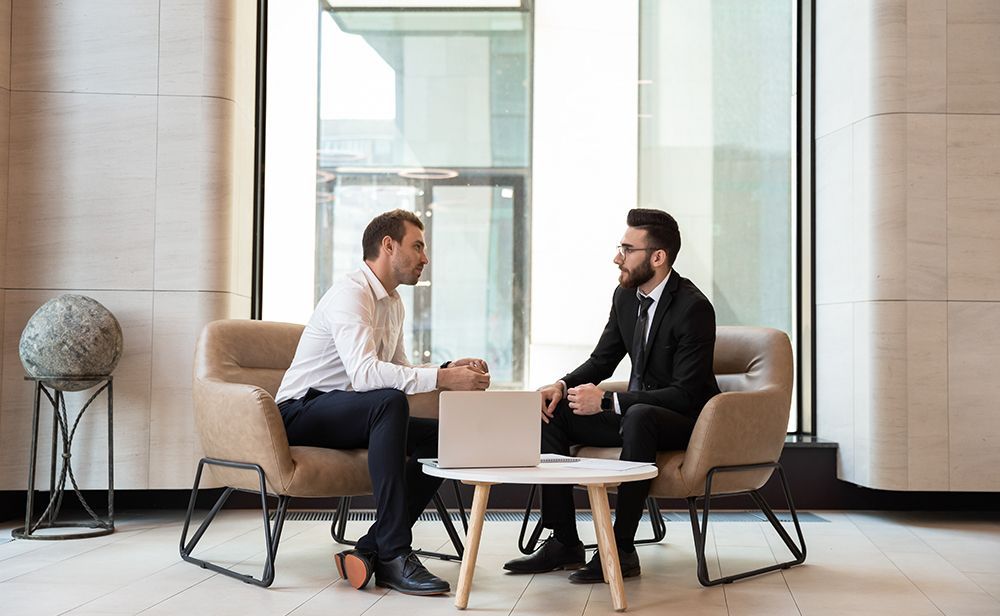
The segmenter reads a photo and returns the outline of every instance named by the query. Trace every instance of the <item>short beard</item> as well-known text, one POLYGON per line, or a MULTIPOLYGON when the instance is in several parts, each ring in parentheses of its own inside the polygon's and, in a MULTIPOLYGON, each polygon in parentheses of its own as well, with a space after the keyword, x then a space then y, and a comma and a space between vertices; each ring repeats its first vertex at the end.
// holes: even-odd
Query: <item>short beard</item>
POLYGON ((418 282, 419 276, 414 276, 411 269, 403 270, 405 269, 399 269, 394 266, 393 269, 394 276, 399 284, 412 286, 418 282))
POLYGON ((637 288, 654 278, 655 272, 648 259, 634 269, 624 271, 627 275, 622 283, 623 288, 633 289, 637 288))

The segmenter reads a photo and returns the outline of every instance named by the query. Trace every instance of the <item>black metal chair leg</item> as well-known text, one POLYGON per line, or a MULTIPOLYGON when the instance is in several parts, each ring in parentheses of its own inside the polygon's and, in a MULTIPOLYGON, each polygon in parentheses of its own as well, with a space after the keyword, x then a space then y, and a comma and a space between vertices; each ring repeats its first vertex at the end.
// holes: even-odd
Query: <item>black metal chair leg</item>
POLYGON ((463 533, 468 534, 468 519, 461 493, 459 487, 459 482, 456 480, 451 480, 452 485, 463 528, 463 533))
POLYGON ((275 560, 290 498, 279 494, 273 526, 270 520, 270 513, 267 501, 268 497, 263 469, 258 465, 206 458, 202 458, 199 463, 180 539, 179 550, 182 559, 202 567, 247 583, 267 588, 272 584, 275 574, 275 560), (190 555, 235 488, 227 487, 198 527, 190 541, 186 540, 194 510, 203 469, 206 464, 256 471, 259 479, 259 492, 261 499, 261 511, 263 519, 266 559, 262 575, 258 578, 231 570, 210 562, 190 555))
POLYGON ((806 546, 797 515, 782 467, 779 463, 764 463, 762 464, 728 466, 711 468, 707 475, 702 520, 699 525, 696 498, 687 498, 694 539, 697 562, 697 575, 700 583, 705 586, 729 583, 749 577, 801 564, 806 559, 806 546), (797 546, 783 527, 770 506, 756 490, 723 495, 728 496, 747 494, 752 498, 794 556, 793 560, 714 579, 709 577, 705 552, 705 546, 710 515, 711 487, 712 481, 716 473, 758 470, 765 468, 771 468, 777 470, 799 541, 797 546))
MULTIPOLYGON (((530 489, 526 507, 523 517, 518 547, 522 554, 532 554, 537 548, 538 539, 544 529, 540 518, 526 541, 525 537, 537 489, 537 485, 532 485, 530 489)), ((652 537, 635 540, 633 545, 643 545, 659 543, 666 537, 666 526, 656 499, 649 496, 646 501, 646 507, 648 512, 653 533, 652 537)), ((585 544, 584 549, 596 549, 598 544, 585 544)))
MULTIPOLYGON (((439 494, 435 493, 432 500, 456 553, 452 554, 419 549, 413 550, 417 555, 449 561, 461 560, 464 553, 463 543, 439 494)), ((346 539, 346 527, 350 512, 351 497, 341 497, 331 525, 331 536, 338 543, 351 546, 356 546, 358 541, 346 539)), ((463 523, 468 524, 463 509, 462 514, 463 523)))
POLYGON ((538 541, 543 529, 541 517, 537 522, 526 542, 525 541, 525 536, 533 507, 535 496, 538 490, 538 485, 532 485, 530 489, 525 510, 523 516, 521 530, 519 536, 518 546, 521 553, 526 555, 531 554, 536 550, 538 541))
POLYGON ((331 525, 331 535, 336 542, 341 544, 353 546, 357 545, 357 542, 346 538, 346 525, 348 520, 350 507, 351 497, 340 497, 338 501, 338 506, 331 525))
POLYGON ((464 546, 452 521, 450 514, 444 504, 439 494, 436 493, 432 499, 434 505, 456 552, 455 555, 444 553, 422 550, 415 550, 416 554, 445 560, 461 560, 464 553, 464 546))

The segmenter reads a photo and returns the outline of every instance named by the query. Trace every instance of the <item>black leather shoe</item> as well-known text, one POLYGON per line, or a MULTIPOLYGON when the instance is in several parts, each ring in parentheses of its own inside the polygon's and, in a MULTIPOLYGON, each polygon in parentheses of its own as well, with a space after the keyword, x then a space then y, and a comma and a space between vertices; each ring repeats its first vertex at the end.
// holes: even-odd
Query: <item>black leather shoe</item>
POLYGON ((362 550, 353 549, 341 552, 335 555, 335 562, 341 578, 347 580, 352 587, 359 590, 364 588, 371 578, 374 571, 375 554, 362 550))
POLYGON ((402 593, 412 595, 430 595, 447 593, 451 590, 448 582, 430 573, 423 565, 414 553, 400 556, 389 561, 378 561, 375 567, 376 586, 390 588, 402 593))
POLYGON ((504 564, 504 569, 511 572, 521 574, 550 572, 555 570, 576 569, 584 565, 585 557, 585 551, 581 542, 574 546, 568 546, 552 537, 545 541, 539 549, 529 555, 511 560, 504 564))
MULTIPOLYGON (((594 555, 590 561, 582 568, 572 573, 568 578, 570 582, 583 584, 588 583, 602 583, 604 579, 601 561, 599 551, 595 550, 594 555)), ((623 578, 639 577, 641 570, 637 552, 633 549, 630 553, 624 553, 619 550, 619 560, 623 578)))

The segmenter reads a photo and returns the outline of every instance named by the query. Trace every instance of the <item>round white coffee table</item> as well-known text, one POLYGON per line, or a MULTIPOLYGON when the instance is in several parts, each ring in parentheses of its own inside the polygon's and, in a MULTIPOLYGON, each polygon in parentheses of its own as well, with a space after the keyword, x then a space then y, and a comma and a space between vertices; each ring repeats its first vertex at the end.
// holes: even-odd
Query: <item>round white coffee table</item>
POLYGON ((520 468, 484 468, 444 469, 425 463, 422 470, 429 475, 456 480, 476 486, 464 554, 462 561, 455 605, 460 609, 466 608, 471 587, 490 489, 491 485, 508 483, 521 484, 579 484, 587 487, 605 580, 610 585, 613 607, 617 612, 627 609, 617 547, 612 529, 607 487, 626 482, 651 479, 658 475, 658 469, 651 465, 620 471, 613 471, 577 468, 570 464, 545 463, 536 467, 520 468))

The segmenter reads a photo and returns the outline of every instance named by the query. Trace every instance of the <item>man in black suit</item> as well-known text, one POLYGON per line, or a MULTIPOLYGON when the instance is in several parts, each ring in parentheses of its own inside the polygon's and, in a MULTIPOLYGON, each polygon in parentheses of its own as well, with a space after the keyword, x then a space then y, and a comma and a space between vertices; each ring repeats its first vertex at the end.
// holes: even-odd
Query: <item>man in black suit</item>
MULTIPOLYGON (((543 387, 542 429, 542 453, 568 454, 573 444, 622 448, 621 460, 653 462, 659 450, 685 449, 701 409, 719 391, 712 367, 716 329, 714 308, 694 283, 671 269, 681 244, 677 223, 668 213, 653 209, 632 209, 627 216, 627 227, 614 261, 620 270, 619 285, 614 292, 609 320, 590 358, 556 383, 543 387), (610 377, 626 353, 631 357, 632 371, 627 393, 604 392, 596 385, 610 377)), ((584 584, 604 581, 598 552, 584 567, 585 553, 576 531, 571 485, 547 485, 542 487, 542 524, 554 532, 536 553, 506 562, 505 569, 519 574, 581 568, 570 575, 570 581, 584 584)), ((614 531, 624 578, 637 576, 641 572, 633 541, 652 481, 625 482, 619 487, 614 531)))

